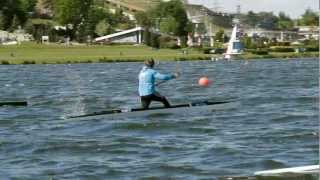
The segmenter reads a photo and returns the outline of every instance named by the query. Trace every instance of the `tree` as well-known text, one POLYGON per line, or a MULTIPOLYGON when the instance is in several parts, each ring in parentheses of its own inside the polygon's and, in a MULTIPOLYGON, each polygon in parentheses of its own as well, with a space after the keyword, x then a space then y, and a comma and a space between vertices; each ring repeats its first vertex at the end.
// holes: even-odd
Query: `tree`
POLYGON ((278 16, 278 20, 277 25, 278 29, 283 30, 289 30, 293 28, 294 26, 294 22, 290 19, 291 18, 284 13, 285 12, 280 12, 278 16))
POLYGON ((36 0, 1 0, 0 3, 0 15, 1 23, 0 28, 4 30, 8 30, 13 31, 18 27, 23 27, 25 24, 29 16, 34 11, 35 3, 36 5, 36 0))
POLYGON ((109 26, 106 22, 107 21, 103 20, 101 21, 96 25, 95 29, 95 33, 100 36, 103 36, 107 34, 109 30, 110 27, 109 26))
POLYGON ((70 25, 72 26, 72 34, 70 35, 74 36, 77 32, 77 37, 82 36, 83 39, 85 35, 86 35, 88 30, 87 27, 89 19, 90 9, 91 8, 93 4, 93 0, 56 0, 55 7, 55 17, 57 21, 61 24, 65 26, 70 25))
POLYGON ((123 15, 123 11, 120 9, 117 10, 115 14, 111 14, 106 8, 101 7, 101 1, 91 0, 56 0, 55 7, 55 19, 61 24, 65 26, 72 25, 72 31, 71 36, 81 42, 86 41, 88 36, 92 37, 96 35, 96 32, 103 33, 105 33, 101 31, 113 32, 115 28, 121 28, 125 29, 133 27, 134 25, 129 19, 129 18, 123 15), (101 21, 105 21, 108 28, 102 27, 101 21), (97 26, 100 22, 101 24, 97 26))
POLYGON ((176 30, 178 30, 178 23, 175 18, 171 17, 169 17, 164 21, 160 22, 160 28, 159 26, 160 31, 168 34, 174 35, 176 34, 176 30))
POLYGON ((303 15, 302 16, 300 20, 299 18, 298 24, 302 26, 319 26, 319 17, 318 13, 315 12, 310 9, 307 9, 303 15))
MULTIPOLYGON (((160 25, 160 28, 161 32, 170 34, 184 38, 186 38, 188 34, 189 22, 186 11, 183 4, 180 0, 172 0, 168 2, 161 1, 155 8, 150 10, 149 12, 152 20, 152 25, 156 26, 160 25)), ((183 40, 182 40, 182 42, 187 42, 183 40)))
POLYGON ((126 30, 127 29, 134 28, 135 26, 134 22, 130 20, 130 18, 126 15, 124 14, 122 9, 117 9, 114 15, 113 16, 113 22, 114 20, 118 29, 126 30))
POLYGON ((9 31, 13 32, 14 30, 18 29, 20 23, 18 18, 17 15, 14 15, 13 20, 12 18, 11 28, 10 26, 9 31))
MULTIPOLYGON (((2 11, 3 20, 2 22, 4 31, 5 30, 7 30, 10 28, 20 26, 18 25, 23 26, 27 20, 27 13, 23 5, 23 0, 7 0, 1 2, 0 11, 2 11)), ((9 29, 11 30, 13 30, 13 29, 9 29)))
POLYGON ((159 35, 153 33, 149 34, 151 35, 150 38, 151 47, 158 48, 160 47, 159 36, 159 35))
POLYGON ((243 44, 244 48, 249 49, 253 49, 257 47, 253 44, 252 38, 248 36, 243 36, 241 39, 241 43, 243 44))
POLYGON ((220 29, 215 35, 214 39, 215 41, 223 43, 224 41, 224 30, 222 29, 220 29))
POLYGON ((1 10, 0 13, 0 30, 3 30, 4 28, 4 15, 3 17, 1 10))
POLYGON ((135 18, 137 22, 136 23, 141 26, 144 27, 143 40, 146 45, 151 46, 151 33, 149 29, 151 28, 152 24, 152 20, 151 20, 149 12, 148 13, 146 12, 138 12, 136 13, 135 14, 135 18))
POLYGON ((150 18, 149 14, 145 13, 147 12, 142 12, 143 11, 139 12, 136 12, 135 14, 135 18, 137 22, 137 24, 143 27, 147 28, 151 27, 152 23, 152 22, 150 18))
POLYGON ((151 33, 147 28, 144 32, 143 36, 143 40, 144 42, 147 46, 151 46, 151 33))
POLYGON ((29 12, 34 12, 35 10, 36 4, 38 0, 22 0, 23 7, 26 12, 31 13, 29 12))
POLYGON ((249 11, 245 17, 244 15, 244 19, 243 21, 247 24, 252 27, 256 27, 259 21, 259 18, 257 14, 252 11, 249 11))
POLYGON ((35 8, 38 15, 40 15, 40 17, 51 17, 53 16, 53 12, 54 4, 53 0, 37 0, 36 6, 35 8))
POLYGON ((278 17, 276 16, 271 12, 261 12, 258 14, 259 18, 259 27, 269 30, 273 30, 277 29, 278 17))
POLYGON ((41 42, 41 37, 44 36, 50 36, 50 39, 52 39, 51 35, 52 33, 53 26, 57 24, 51 20, 43 19, 29 19, 25 26, 25 29, 30 35, 31 33, 37 42, 41 42))
POLYGON ((258 27, 263 28, 269 30, 276 30, 278 27, 278 17, 276 16, 271 12, 266 12, 254 13, 253 11, 249 11, 247 14, 242 16, 241 18, 243 23, 249 25, 249 26, 254 28, 258 27))
POLYGON ((197 28, 195 28, 195 32, 196 32, 201 35, 203 35, 207 33, 205 24, 203 23, 201 23, 197 25, 197 28))
POLYGON ((55 17, 57 21, 63 25, 71 24, 77 27, 84 20, 88 17, 89 10, 91 5, 92 5, 92 0, 57 0, 55 6, 55 17))
POLYGON ((121 8, 117 8, 115 12, 113 17, 116 22, 118 23, 116 24, 123 22, 125 22, 127 20, 123 14, 123 10, 121 8))
POLYGON ((264 37, 260 37, 256 39, 255 42, 255 46, 258 48, 266 48, 268 45, 268 40, 269 42, 268 38, 264 37))
MULTIPOLYGON (((106 18, 112 14, 107 10, 99 7, 100 6, 92 5, 89 10, 87 19, 84 21, 82 25, 86 27, 85 28, 86 30, 84 35, 87 36, 91 36, 91 37, 95 36, 98 24, 100 24, 100 28, 103 28, 102 26, 102 22, 103 20, 106 26, 107 27, 103 27, 106 28, 104 33, 108 34, 109 33, 113 32, 112 25, 109 24, 112 24, 107 21, 110 19, 106 18)), ((99 29, 101 30, 103 29, 99 29)), ((102 33, 101 31, 100 33, 102 33)))

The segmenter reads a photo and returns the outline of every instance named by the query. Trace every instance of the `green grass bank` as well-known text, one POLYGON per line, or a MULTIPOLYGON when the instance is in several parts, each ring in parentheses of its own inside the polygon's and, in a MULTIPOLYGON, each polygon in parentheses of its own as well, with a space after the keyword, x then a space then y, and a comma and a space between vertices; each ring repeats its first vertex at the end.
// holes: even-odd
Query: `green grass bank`
MULTIPOLYGON (((104 46, 100 45, 93 45, 89 46, 83 45, 77 45, 66 47, 63 45, 53 44, 47 45, 32 43, 24 43, 20 45, 0 46, 0 64, 6 65, 7 64, 50 64, 73 63, 97 63, 137 61, 143 61, 150 58, 153 58, 157 60, 208 60, 213 56, 218 57, 222 55, 213 55, 205 54, 201 51, 196 49, 187 49, 188 53, 183 53, 181 49, 174 50, 172 49, 155 49, 145 46, 121 45, 104 46)), ((319 56, 319 52, 310 52, 306 53, 270 53, 267 55, 255 55, 250 53, 246 53, 239 56, 239 59, 288 58, 317 57, 319 56)))
POLYGON ((94 45, 90 46, 82 45, 78 45, 67 47, 55 44, 46 45, 31 43, 25 43, 25 44, 9 46, 0 46, 0 64, 48 64, 71 63, 117 62, 130 61, 142 61, 146 59, 153 58, 160 60, 195 60, 208 59, 211 57, 197 50, 189 49, 187 54, 183 54, 182 50, 160 49, 155 49, 145 46, 122 45, 104 46, 94 45))

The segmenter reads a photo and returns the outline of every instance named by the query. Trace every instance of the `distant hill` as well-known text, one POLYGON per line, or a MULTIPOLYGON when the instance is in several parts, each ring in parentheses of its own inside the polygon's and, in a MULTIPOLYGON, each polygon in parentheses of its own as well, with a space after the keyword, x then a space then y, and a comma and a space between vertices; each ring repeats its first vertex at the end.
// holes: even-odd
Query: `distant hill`
POLYGON ((208 29, 211 23, 215 28, 232 28, 232 20, 234 17, 234 15, 225 13, 218 12, 214 12, 214 11, 206 7, 201 5, 187 4, 186 7, 188 14, 192 19, 197 21, 204 22, 206 25, 208 29), (200 17, 194 19, 191 17, 200 17))
POLYGON ((121 7, 126 9, 127 10, 135 12, 136 11, 145 11, 152 7, 156 6, 162 0, 107 0, 105 1, 115 6, 121 7))
POLYGON ((128 4, 131 5, 145 9, 147 9, 151 7, 153 7, 159 3, 160 3, 160 0, 118 0, 120 1, 128 4))
MULTIPOLYGON (((232 27, 231 22, 233 17, 230 15, 218 13, 216 13, 203 6, 199 5, 195 5, 189 4, 185 6, 187 10, 189 15, 194 16, 208 16, 212 20, 208 20, 211 22, 205 22, 206 26, 208 26, 208 24, 212 23, 216 26, 226 28, 230 28, 232 27)), ((160 3, 163 0, 106 0, 108 3, 116 7, 121 7, 125 10, 131 12, 142 11, 146 11, 160 3)))

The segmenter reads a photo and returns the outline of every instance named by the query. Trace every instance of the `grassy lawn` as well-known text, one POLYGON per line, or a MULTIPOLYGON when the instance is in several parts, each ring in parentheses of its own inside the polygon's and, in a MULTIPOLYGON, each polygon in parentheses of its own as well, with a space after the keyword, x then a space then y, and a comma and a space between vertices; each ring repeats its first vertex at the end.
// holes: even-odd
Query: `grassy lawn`
POLYGON ((167 49, 155 50, 149 47, 145 46, 122 45, 112 46, 98 46, 100 45, 89 46, 81 45, 66 47, 63 45, 52 44, 48 45, 44 45, 33 43, 25 43, 21 45, 7 46, 0 46, 0 63, 4 64, 7 62, 11 64, 26 64, 30 63, 35 64, 67 63, 90 62, 102 62, 125 61, 142 61, 149 58, 154 58, 158 60, 174 60, 209 59, 209 55, 205 55, 201 52, 192 49, 188 50, 188 54, 183 54, 181 50, 175 50, 167 49))
MULTIPOLYGON (((157 60, 209 60, 211 56, 194 49, 188 49, 188 54, 183 54, 181 49, 176 50, 168 49, 162 49, 158 50, 145 46, 121 45, 106 46, 98 45, 89 46, 83 45, 77 45, 68 47, 56 44, 44 45, 33 43, 25 43, 21 45, 5 46, 0 46, 0 64, 48 64, 71 63, 117 62, 128 61, 142 61, 146 59, 153 58, 157 60)), ((288 58, 319 57, 319 52, 309 52, 307 53, 270 53, 267 55, 256 55, 248 53, 243 54, 237 57, 241 59, 288 58)), ((222 55, 214 55, 218 57, 222 55)))

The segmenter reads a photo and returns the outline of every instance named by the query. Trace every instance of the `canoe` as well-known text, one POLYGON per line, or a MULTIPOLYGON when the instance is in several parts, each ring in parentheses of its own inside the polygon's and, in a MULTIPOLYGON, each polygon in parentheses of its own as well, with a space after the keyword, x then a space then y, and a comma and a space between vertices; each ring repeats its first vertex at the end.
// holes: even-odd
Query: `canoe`
POLYGON ((278 176, 290 174, 319 174, 320 172, 320 165, 311 165, 307 166, 303 166, 287 168, 277 169, 272 170, 260 171, 254 173, 255 175, 266 176, 278 176))
POLYGON ((175 112, 183 109, 184 110, 189 111, 190 109, 197 110, 205 108, 208 109, 222 109, 227 107, 225 105, 230 103, 234 101, 200 101, 198 102, 194 102, 183 104, 172 105, 172 106, 168 108, 164 107, 152 107, 148 109, 139 108, 127 109, 114 109, 103 111, 90 113, 90 114, 79 115, 67 117, 70 118, 79 118, 96 116, 107 115, 124 114, 129 115, 133 114, 135 115, 140 114, 165 113, 175 112))

